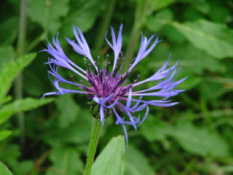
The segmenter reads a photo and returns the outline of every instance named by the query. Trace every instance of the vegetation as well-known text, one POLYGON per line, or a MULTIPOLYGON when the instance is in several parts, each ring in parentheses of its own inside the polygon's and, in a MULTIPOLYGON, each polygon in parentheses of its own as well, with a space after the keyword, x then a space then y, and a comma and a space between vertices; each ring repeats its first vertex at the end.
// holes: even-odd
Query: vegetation
MULTIPOLYGON (((113 53, 105 41, 105 32, 110 33, 110 26, 118 30, 121 22, 124 26, 123 33, 123 53, 125 57, 125 70, 137 53, 140 42, 140 31, 148 37, 155 33, 161 41, 155 48, 134 70, 135 76, 139 75, 142 80, 149 76, 165 63, 171 53, 170 64, 174 65, 179 60, 180 70, 176 80, 189 76, 178 88, 187 90, 172 99, 179 102, 176 106, 167 108, 157 107, 151 107, 149 116, 136 132, 133 127, 127 127, 129 138, 129 147, 125 146, 122 127, 115 124, 115 117, 107 117, 101 132, 97 153, 97 158, 93 166, 92 175, 198 175, 227 175, 233 173, 233 144, 232 140, 233 130, 233 92, 233 2, 229 0, 148 0, 111 1, 103 0, 28 0, 27 4, 22 4, 17 0, 2 0, 0 4, 0 150, 0 175, 76 175, 83 174, 86 160, 86 155, 91 134, 92 118, 86 96, 68 94, 51 98, 41 98, 44 93, 55 90, 47 75, 48 65, 43 64, 48 60, 48 54, 40 51, 45 48, 48 41, 59 32, 59 40, 62 47, 72 61, 79 65, 84 66, 82 57, 77 55, 67 43, 64 37, 73 38, 73 26, 77 26, 83 31, 94 58, 101 57, 101 64, 105 65, 105 55, 109 52, 111 60, 113 53), (12 81, 20 74, 14 85, 12 81)), ((70 71, 61 71, 64 77, 70 78, 70 71)))

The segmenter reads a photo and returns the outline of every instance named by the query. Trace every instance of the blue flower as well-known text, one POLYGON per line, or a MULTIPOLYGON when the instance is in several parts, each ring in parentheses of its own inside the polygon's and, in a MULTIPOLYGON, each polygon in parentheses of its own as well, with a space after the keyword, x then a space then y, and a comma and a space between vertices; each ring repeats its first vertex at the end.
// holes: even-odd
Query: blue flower
POLYGON ((131 83, 127 83, 127 78, 135 66, 150 53, 159 42, 158 37, 152 36, 148 39, 142 35, 141 44, 139 51, 133 62, 125 73, 121 73, 121 71, 124 60, 123 54, 121 50, 122 46, 122 34, 123 26, 121 24, 117 38, 112 27, 111 26, 112 43, 106 38, 107 42, 114 52, 114 59, 112 69, 109 70, 110 63, 107 55, 106 67, 101 70, 99 63, 100 57, 98 57, 98 62, 94 61, 91 55, 89 47, 83 34, 77 26, 73 28, 76 41, 68 39, 65 40, 72 46, 74 51, 88 59, 88 65, 85 61, 86 69, 84 69, 77 65, 69 59, 63 51, 58 40, 58 36, 53 38, 53 47, 49 42, 45 51, 51 55, 47 63, 50 67, 48 74, 57 91, 45 93, 43 96, 54 95, 63 95, 67 93, 71 93, 84 94, 98 106, 100 120, 103 125, 107 113, 112 112, 115 116, 116 120, 116 124, 121 124, 124 130, 126 141, 128 141, 126 125, 132 125, 135 129, 147 118, 149 111, 149 106, 169 107, 177 104, 177 102, 173 102, 167 99, 170 97, 178 95, 182 90, 174 89, 176 86, 184 81, 186 77, 178 81, 175 81, 175 76, 177 72, 177 66, 178 62, 172 67, 168 67, 168 61, 152 76, 142 81, 138 81, 139 76, 131 83), (66 79, 61 76, 58 71, 59 68, 64 68, 73 72, 80 77, 81 84, 73 79, 69 80, 66 79), (138 87, 147 82, 154 82, 154 86, 147 89, 136 91, 135 88, 138 87), (64 88, 59 85, 62 83, 66 83, 74 86, 74 90, 64 88), (143 100, 144 96, 159 97, 159 100, 143 100), (135 113, 141 111, 146 111, 143 117, 135 115, 135 113))

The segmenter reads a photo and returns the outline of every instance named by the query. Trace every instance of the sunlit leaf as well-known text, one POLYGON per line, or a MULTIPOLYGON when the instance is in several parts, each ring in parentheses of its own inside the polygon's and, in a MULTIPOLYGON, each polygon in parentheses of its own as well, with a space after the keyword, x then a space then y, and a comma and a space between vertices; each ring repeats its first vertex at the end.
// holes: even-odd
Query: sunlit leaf
POLYGON ((92 168, 91 175, 123 175, 124 169, 124 161, 122 156, 124 155, 125 151, 125 139, 123 136, 119 136, 112 139, 105 148, 100 154, 97 158, 92 168))

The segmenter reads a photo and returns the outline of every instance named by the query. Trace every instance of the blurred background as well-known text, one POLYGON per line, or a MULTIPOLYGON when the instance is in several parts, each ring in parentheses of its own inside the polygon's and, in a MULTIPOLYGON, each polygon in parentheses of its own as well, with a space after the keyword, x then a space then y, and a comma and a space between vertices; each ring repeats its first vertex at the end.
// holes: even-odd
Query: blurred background
MULTIPOLYGON (((133 74, 140 74, 140 79, 144 79, 159 69, 167 60, 171 53, 170 64, 174 65, 178 59, 181 67, 176 79, 188 76, 188 79, 178 87, 187 90, 172 99, 181 103, 171 108, 151 107, 147 120, 135 132, 133 127, 128 127, 129 139, 129 148, 124 156, 125 166, 125 175, 227 175, 233 174, 233 117, 232 101, 233 97, 233 0, 136 0, 122 1, 110 0, 23 0, 21 5, 21 0, 0 0, 0 104, 0 160, 5 163, 15 175, 75 175, 83 173, 86 156, 91 130, 92 117, 89 111, 88 101, 85 96, 70 94, 39 100, 45 92, 56 91, 47 75, 48 65, 43 64, 48 60, 48 54, 40 51, 46 47, 47 40, 51 42, 53 36, 59 32, 59 41, 67 56, 77 64, 83 65, 83 59, 72 50, 65 40, 65 37, 74 39, 73 26, 78 26, 83 32, 90 47, 93 57, 101 56, 104 64, 106 53, 112 54, 111 50, 105 41, 106 30, 110 39, 110 25, 118 32, 121 22, 124 26, 123 33, 123 53, 126 59, 125 65, 128 65, 136 54, 140 45, 141 32, 148 37, 155 33, 162 40, 149 55, 135 67, 133 74), (15 76, 19 75, 14 84, 12 82, 15 76), (33 52, 38 54, 25 55, 33 52), (23 113, 19 111, 28 111, 23 113)), ((122 127, 116 124, 113 116, 106 120, 99 142, 98 153, 102 150, 113 136, 124 135, 122 127)), ((63 76, 70 77, 70 71, 62 71, 63 76)), ((144 88, 150 87, 154 83, 148 83, 144 88)))

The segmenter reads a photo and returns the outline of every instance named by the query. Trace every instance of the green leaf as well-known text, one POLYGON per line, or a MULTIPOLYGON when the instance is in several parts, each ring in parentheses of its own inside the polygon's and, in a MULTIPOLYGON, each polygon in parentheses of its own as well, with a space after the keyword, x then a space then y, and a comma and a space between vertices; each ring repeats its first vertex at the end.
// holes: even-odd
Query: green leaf
POLYGON ((143 136, 150 142, 157 141, 162 141, 166 140, 166 138, 168 134, 168 129, 169 125, 157 119, 156 118, 156 117, 150 114, 149 114, 146 121, 143 124, 140 128, 141 131, 143 136))
POLYGON ((4 123, 8 118, 9 120, 9 118, 12 114, 13 113, 9 112, 5 111, 7 112, 0 112, 0 124, 4 123))
POLYGON ((155 21, 164 24, 168 24, 174 27, 184 35, 195 47, 208 53, 208 54, 217 58, 221 58, 232 57, 233 55, 233 31, 229 29, 226 25, 222 24, 218 24, 204 20, 200 20, 195 22, 187 22, 183 24, 162 19, 155 19, 155 21))
POLYGON ((215 72, 223 73, 226 71, 226 67, 224 66, 220 60, 216 59, 215 58, 196 48, 191 44, 186 44, 188 43, 182 44, 177 44, 173 47, 169 47, 166 43, 164 44, 161 43, 158 47, 158 51, 151 54, 152 56, 156 58, 155 61, 151 61, 149 66, 150 68, 154 68, 156 66, 162 66, 164 63, 164 59, 168 54, 168 52, 171 52, 171 60, 168 62, 172 65, 175 64, 177 60, 179 61, 179 65, 183 66, 182 67, 181 71, 178 72, 178 76, 180 73, 189 74, 194 74, 196 77, 196 74, 200 75, 205 74, 206 69, 207 70, 214 73, 215 72), (162 52, 162 54, 159 53, 162 52))
POLYGON ((15 79, 19 72, 31 62, 36 56, 36 55, 34 52, 33 54, 29 54, 19 58, 16 60, 12 60, 9 64, 5 65, 3 69, 0 72, 0 85, 1 83, 0 90, 0 99, 3 98, 11 86, 12 81, 15 79))
POLYGON ((0 175, 13 175, 5 165, 1 162, 0 163, 0 175))
POLYGON ((177 88, 182 89, 189 90, 193 88, 198 86, 202 81, 202 78, 200 78, 197 76, 191 73, 185 73, 188 71, 184 70, 183 69, 182 73, 178 74, 177 79, 180 79, 186 76, 188 76, 188 78, 183 82, 177 86, 177 88))
POLYGON ((8 46, 4 46, 0 47, 0 72, 1 70, 5 65, 6 67, 6 64, 10 62, 10 61, 14 59, 15 55, 14 50, 12 46, 6 45, 8 46))
POLYGON ((0 104, 8 102, 13 99, 12 98, 11 96, 7 96, 1 99, 0 100, 0 104))
POLYGON ((184 68, 183 72, 191 72, 197 74, 204 74, 205 72, 205 70, 207 70, 211 72, 220 72, 222 73, 226 71, 226 69, 220 61, 209 55, 204 52, 200 51, 190 44, 186 44, 185 47, 183 44, 183 47, 179 46, 174 48, 172 51, 172 56, 179 59, 181 66, 182 64, 182 70, 184 66, 184 68))
POLYGON ((171 126, 166 123, 156 118, 157 117, 150 114, 149 114, 147 118, 143 124, 140 128, 142 134, 148 142, 161 141, 166 149, 167 149, 170 147, 170 143, 167 139, 168 134, 169 134, 170 127, 171 126))
POLYGON ((0 141, 4 139, 10 135, 11 135, 12 132, 8 130, 4 130, 0 131, 0 141))
POLYGON ((67 143, 78 144, 86 142, 88 142, 90 138, 92 123, 92 117, 89 112, 88 110, 82 109, 78 114, 78 115, 75 122, 70 126, 66 128, 59 128, 55 129, 51 128, 51 130, 47 131, 46 134, 43 135, 44 139, 51 145, 59 145, 62 143, 67 143))
POLYGON ((190 4, 191 2, 191 6, 194 6, 196 10, 197 10, 205 14, 209 13, 210 9, 210 8, 209 4, 205 1, 200 1, 197 3, 194 1, 189 1, 190 4))
MULTIPOLYGON (((13 171, 14 167, 15 161, 16 163, 19 157, 20 157, 21 153, 19 146, 20 145, 13 144, 13 143, 9 145, 5 145, 4 147, 4 143, 1 143, 0 146, 1 144, 0 151, 1 149, 0 153, 0 157, 1 161, 6 162, 7 162, 12 169, 13 171)), ((17 166, 18 168, 18 163, 17 166)))
POLYGON ((58 0, 60 1, 54 0, 29 0, 28 5, 28 15, 32 20, 33 21, 37 22, 42 26, 45 31, 49 31, 53 33, 55 33, 61 25, 60 19, 61 17, 66 15, 68 11, 68 0, 58 0))
POLYGON ((154 171, 151 166, 150 166, 146 156, 143 155, 140 150, 139 150, 132 146, 129 146, 129 147, 126 153, 126 170, 124 174, 125 175, 156 175, 154 171))
POLYGON ((177 0, 161 0, 163 1, 159 0, 150 0, 151 4, 152 5, 154 10, 158 10, 164 8, 168 6, 177 0))
MULTIPOLYGON (((150 54, 151 58, 153 58, 153 62, 151 59, 149 63, 147 63, 148 66, 151 70, 158 66, 161 67, 164 63, 164 61, 168 55, 169 51, 171 54, 170 65, 174 65, 178 60, 179 62, 178 66, 182 66, 181 70, 178 72, 177 76, 177 80, 187 76, 189 77, 183 82, 176 88, 186 89, 187 90, 193 88, 199 84, 200 84, 202 80, 202 76, 206 75, 206 72, 216 73, 220 73, 222 74, 226 72, 226 66, 219 60, 198 49, 191 44, 190 43, 180 44, 176 43, 176 45, 172 47, 169 46, 166 42, 162 42, 161 44, 157 46, 157 51, 150 54)), ((149 82, 148 85, 150 84, 149 82)))
POLYGON ((34 162, 31 160, 21 161, 13 160, 11 163, 12 171, 17 175, 23 175, 30 174, 32 171, 34 167, 34 162))
POLYGON ((58 116, 59 127, 64 128, 68 126, 72 123, 74 123, 75 120, 78 115, 80 109, 79 107, 72 98, 72 96, 67 94, 68 95, 58 97, 56 100, 56 103, 58 108, 60 112, 60 114, 58 116))
MULTIPOLYGON (((1 32, 0 39, 0 43, 6 45, 4 44, 8 45, 6 44, 12 44, 16 37, 18 33, 19 20, 18 16, 16 17, 11 17, 6 20, 0 24, 0 34, 1 32)), ((18 5, 17 8, 19 7, 18 5)))
POLYGON ((229 156, 228 147, 227 143, 221 137, 221 136, 216 133, 213 133, 209 131, 205 128, 198 128, 194 126, 190 123, 184 122, 180 122, 179 124, 170 131, 169 135, 175 138, 184 149, 189 152, 203 156, 208 156, 221 157, 225 157, 229 156))
POLYGON ((155 21, 157 20, 154 20, 155 18, 168 20, 172 20, 174 15, 172 11, 173 10, 167 9, 163 9, 165 10, 160 10, 156 15, 155 17, 151 16, 148 17, 146 23, 146 27, 152 31, 155 32, 159 31, 159 30, 165 25, 163 24, 155 21))
POLYGON ((169 148, 169 143, 167 141, 167 136, 171 136, 177 140, 178 142, 186 151, 203 156, 211 156, 215 157, 226 156, 228 155, 228 146, 226 142, 219 135, 215 133, 212 133, 205 128, 198 128, 187 122, 179 122, 177 126, 172 126, 162 122, 157 119, 153 118, 153 116, 149 116, 146 121, 145 121, 141 127, 141 131, 143 136, 150 142, 157 141, 162 141, 165 146, 165 147, 169 148))
POLYGON ((85 1, 85 3, 80 6, 80 5, 72 11, 70 15, 66 18, 60 31, 61 35, 63 35, 67 37, 71 37, 74 36, 73 31, 73 26, 77 26, 78 27, 84 32, 88 30, 92 27, 100 12, 103 5, 103 1, 95 0, 88 0, 90 1, 85 1))
POLYGON ((42 106, 51 102, 55 99, 52 98, 40 99, 26 98, 25 99, 19 100, 17 100, 13 102, 2 107, 2 109, 0 111, 0 124, 7 120, 10 116, 19 112, 24 111, 28 111, 35 108, 42 106))
POLYGON ((47 174, 48 175, 65 175, 63 174, 70 175, 75 175, 82 172, 83 168, 83 163, 81 159, 79 158, 79 154, 76 149, 75 149, 71 147, 64 148, 66 147, 56 147, 52 149, 52 150, 49 157, 52 162, 52 166, 48 169, 47 174))
POLYGON ((119 137, 112 138, 112 139, 107 145, 97 158, 92 168, 91 175, 123 175, 124 169, 124 163, 123 156, 125 152, 125 138, 122 136, 117 136, 119 137))
MULTIPOLYGON (((224 5, 224 1, 211 1, 207 2, 209 3, 209 8, 208 15, 211 20, 219 23, 227 23, 227 18, 232 15, 232 9, 230 8, 226 8, 226 6, 227 4, 224 5)), ((197 2, 196 4, 198 4, 197 2)))

